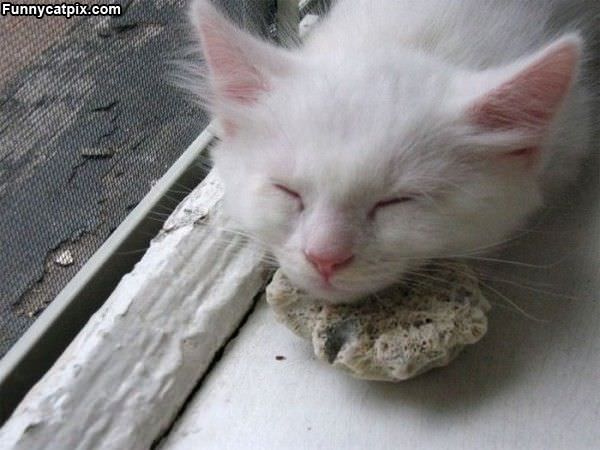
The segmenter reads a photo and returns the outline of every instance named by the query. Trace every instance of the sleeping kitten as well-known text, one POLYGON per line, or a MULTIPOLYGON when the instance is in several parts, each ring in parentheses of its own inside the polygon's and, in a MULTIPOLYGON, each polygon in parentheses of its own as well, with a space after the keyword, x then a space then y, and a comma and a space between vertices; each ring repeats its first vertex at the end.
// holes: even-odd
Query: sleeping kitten
POLYGON ((200 38, 208 68, 209 106, 225 132, 213 155, 215 167, 226 185, 224 204, 229 215, 275 255, 285 274, 297 285, 332 302, 346 302, 389 285, 428 259, 477 254, 503 242, 542 206, 546 194, 574 180, 581 161, 590 148, 590 108, 585 81, 586 28, 583 20, 572 22, 567 17, 593 18, 585 6, 594 2, 551 0, 339 0, 299 49, 286 50, 260 40, 233 26, 206 0, 194 0, 190 15, 200 38))

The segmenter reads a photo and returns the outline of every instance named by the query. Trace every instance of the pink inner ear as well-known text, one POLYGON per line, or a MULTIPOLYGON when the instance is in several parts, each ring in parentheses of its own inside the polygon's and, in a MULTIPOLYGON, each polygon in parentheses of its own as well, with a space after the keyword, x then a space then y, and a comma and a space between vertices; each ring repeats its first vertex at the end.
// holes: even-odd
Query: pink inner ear
POLYGON ((542 56, 511 79, 488 93, 471 108, 470 113, 473 120, 477 125, 490 129, 543 129, 548 125, 559 108, 569 89, 573 80, 580 52, 578 43, 570 39, 550 47, 542 56))
POLYGON ((258 71, 246 58, 243 51, 237 47, 236 43, 229 40, 235 40, 235 36, 225 36, 226 30, 220 30, 213 24, 206 24, 201 27, 202 40, 205 53, 211 72, 214 83, 219 95, 228 100, 232 100, 244 104, 248 104, 256 101, 260 93, 267 89, 266 84, 258 71))

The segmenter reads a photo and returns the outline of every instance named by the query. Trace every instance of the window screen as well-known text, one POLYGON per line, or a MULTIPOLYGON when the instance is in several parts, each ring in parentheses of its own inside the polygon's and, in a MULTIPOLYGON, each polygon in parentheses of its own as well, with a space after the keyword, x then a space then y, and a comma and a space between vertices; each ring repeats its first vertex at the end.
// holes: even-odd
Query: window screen
MULTIPOLYGON (((186 2, 181 0, 125 0, 109 3, 121 7, 121 15, 105 16, 50 17, 0 16, 0 209, 0 353, 2 357, 164 173, 208 123, 207 115, 169 82, 170 61, 182 54, 181 49, 190 39, 186 21, 186 2)), ((247 27, 267 33, 275 13, 276 0, 214 0, 233 18, 247 27)))

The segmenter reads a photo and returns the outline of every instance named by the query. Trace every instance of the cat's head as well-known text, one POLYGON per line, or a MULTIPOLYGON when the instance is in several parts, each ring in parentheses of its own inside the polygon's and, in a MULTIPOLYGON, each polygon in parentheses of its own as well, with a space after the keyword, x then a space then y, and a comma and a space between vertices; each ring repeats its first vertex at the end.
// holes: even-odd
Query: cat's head
POLYGON ((542 202, 538 179, 544 143, 575 78, 582 42, 572 34, 509 66, 470 74, 418 53, 399 50, 397 57, 381 54, 357 55, 352 61, 340 54, 323 57, 298 50, 287 51, 257 39, 232 26, 206 1, 197 0, 191 15, 199 34, 209 70, 210 106, 223 128, 222 144, 213 152, 215 167, 226 185, 225 208, 242 229, 267 246, 291 281, 312 293, 336 301, 346 301, 388 285, 426 259, 476 253, 505 239, 542 202))

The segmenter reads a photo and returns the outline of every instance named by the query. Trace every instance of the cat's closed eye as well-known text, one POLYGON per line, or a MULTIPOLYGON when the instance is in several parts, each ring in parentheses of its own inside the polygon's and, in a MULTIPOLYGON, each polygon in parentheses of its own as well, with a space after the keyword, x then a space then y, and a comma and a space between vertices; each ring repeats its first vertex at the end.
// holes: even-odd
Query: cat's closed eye
POLYGON ((416 199, 414 195, 406 195, 402 196, 386 199, 378 202, 374 205, 368 214, 369 218, 374 218, 374 217, 378 210, 389 207, 398 205, 410 202, 416 199))
POLYGON ((277 183, 273 183, 273 187, 284 193, 291 198, 297 201, 299 205, 299 207, 301 211, 304 209, 304 205, 302 197, 299 193, 288 187, 284 185, 277 183))

